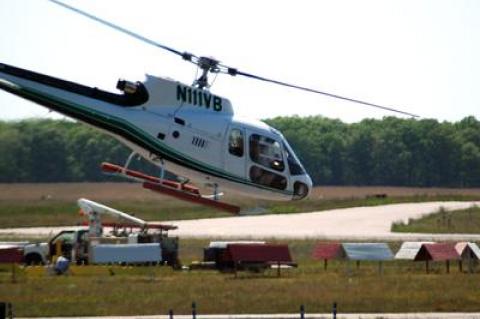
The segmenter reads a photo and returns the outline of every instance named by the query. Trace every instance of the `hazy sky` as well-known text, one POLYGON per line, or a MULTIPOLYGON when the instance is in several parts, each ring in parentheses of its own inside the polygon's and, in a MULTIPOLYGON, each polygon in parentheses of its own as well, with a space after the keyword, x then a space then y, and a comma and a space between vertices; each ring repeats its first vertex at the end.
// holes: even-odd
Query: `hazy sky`
MULTIPOLYGON (((430 118, 455 121, 469 115, 480 116, 480 0, 457 0, 341 1, 248 1, 178 1, 64 0, 69 4, 179 50, 215 57, 228 65, 244 71, 401 109, 430 118)), ((142 80, 145 73, 173 78, 191 84, 195 75, 195 66, 168 52, 152 47, 64 9, 46 0, 0 0, 0 62, 10 64, 104 89, 114 90, 117 79, 142 80)), ((230 98, 238 114, 256 118, 264 118, 285 115, 321 115, 351 122, 370 117, 380 118, 393 113, 243 78, 220 75, 216 81, 211 92, 230 98)), ((58 117, 43 108, 0 91, 0 119, 15 119, 29 117, 58 117)))

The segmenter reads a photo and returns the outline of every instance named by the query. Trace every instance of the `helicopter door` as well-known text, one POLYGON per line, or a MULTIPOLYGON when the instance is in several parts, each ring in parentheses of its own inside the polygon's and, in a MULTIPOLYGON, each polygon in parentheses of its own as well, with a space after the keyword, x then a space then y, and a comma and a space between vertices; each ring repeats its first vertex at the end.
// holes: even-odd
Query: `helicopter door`
POLYGON ((229 131, 228 137, 226 141, 225 164, 224 163, 225 170, 233 174, 244 178, 246 170, 245 137, 245 129, 232 126, 229 131))

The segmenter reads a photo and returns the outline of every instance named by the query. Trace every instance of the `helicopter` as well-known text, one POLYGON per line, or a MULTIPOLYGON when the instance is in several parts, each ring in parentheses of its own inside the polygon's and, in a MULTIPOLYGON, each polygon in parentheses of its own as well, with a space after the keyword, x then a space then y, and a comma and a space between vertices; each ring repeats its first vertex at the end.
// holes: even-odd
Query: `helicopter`
POLYGON ((144 182, 144 188, 171 193, 182 199, 198 199, 209 204, 216 203, 224 190, 258 199, 279 200, 299 200, 307 197, 312 191, 312 181, 306 170, 281 132, 258 120, 244 119, 236 116, 232 104, 229 99, 213 93, 209 76, 221 74, 239 76, 314 93, 415 117, 416 115, 396 109, 252 74, 223 64, 214 58, 181 51, 157 42, 57 0, 48 0, 52 3, 175 55, 197 67, 198 76, 191 85, 167 78, 147 74, 143 81, 118 80, 116 88, 122 93, 115 93, 46 75, 6 64, 0 63, 0 89, 36 103, 96 128, 114 137, 131 149, 132 153, 122 167, 107 163, 101 165, 104 171, 144 182), (154 177, 130 170, 128 166, 136 154, 160 168, 159 177, 154 177), (192 183, 213 188, 213 195, 203 196, 192 183), (179 181, 165 180, 165 172, 170 172, 180 177, 179 181))

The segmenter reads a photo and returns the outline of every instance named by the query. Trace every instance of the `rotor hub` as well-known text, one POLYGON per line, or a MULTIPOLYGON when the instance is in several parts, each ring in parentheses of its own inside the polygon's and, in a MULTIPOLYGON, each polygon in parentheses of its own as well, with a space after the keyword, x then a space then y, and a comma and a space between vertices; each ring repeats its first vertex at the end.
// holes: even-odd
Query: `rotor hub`
POLYGON ((206 57, 202 56, 201 58, 200 56, 197 63, 200 69, 208 71, 208 72, 217 73, 219 72, 219 68, 218 67, 219 61, 211 57, 206 57))
POLYGON ((195 64, 197 64, 198 68, 202 70, 202 73, 199 78, 195 80, 194 85, 201 89, 206 88, 204 87, 209 87, 208 79, 208 75, 210 72, 213 73, 219 73, 220 71, 219 65, 219 61, 211 57, 200 56, 196 62, 195 60, 195 64))

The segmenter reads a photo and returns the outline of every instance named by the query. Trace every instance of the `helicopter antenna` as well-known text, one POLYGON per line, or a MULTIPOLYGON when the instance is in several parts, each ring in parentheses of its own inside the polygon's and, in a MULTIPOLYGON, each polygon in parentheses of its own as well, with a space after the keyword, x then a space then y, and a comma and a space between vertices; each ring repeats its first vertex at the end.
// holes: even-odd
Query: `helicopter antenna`
POLYGON ((200 76, 194 81, 193 85, 201 89, 210 87, 208 77, 210 73, 216 74, 221 73, 233 76, 243 76, 249 78, 305 91, 322 95, 355 103, 401 114, 413 117, 419 117, 417 115, 394 108, 380 105, 352 98, 314 89, 285 82, 271 79, 264 77, 241 71, 235 68, 220 64, 220 61, 211 57, 197 56, 186 51, 182 52, 168 46, 164 45, 124 28, 69 5, 57 0, 48 0, 51 2, 88 18, 146 43, 162 49, 179 56, 183 59, 197 65, 201 72, 200 76))

